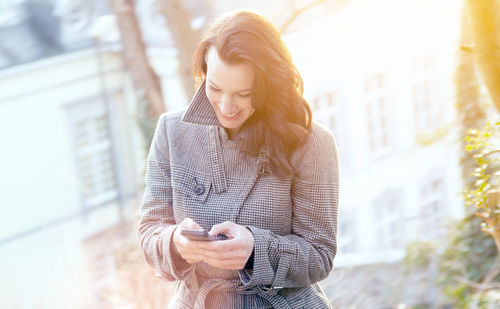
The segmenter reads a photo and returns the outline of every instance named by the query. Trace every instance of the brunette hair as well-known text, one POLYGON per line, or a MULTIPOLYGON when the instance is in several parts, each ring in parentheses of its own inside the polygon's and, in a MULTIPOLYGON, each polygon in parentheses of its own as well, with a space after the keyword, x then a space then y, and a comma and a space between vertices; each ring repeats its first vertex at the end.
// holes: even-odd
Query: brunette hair
POLYGON ((227 63, 237 63, 246 62, 252 64, 255 70, 254 83, 252 93, 252 104, 255 109, 254 113, 244 124, 237 140, 243 150, 256 157, 262 147, 268 152, 271 172, 278 177, 289 177, 294 175, 294 170, 290 163, 291 155, 296 149, 305 143, 312 128, 312 118, 311 109, 303 97, 303 82, 301 76, 292 62, 291 56, 284 44, 279 33, 269 20, 258 14, 246 11, 238 11, 222 17, 211 26, 206 35, 199 44, 194 55, 193 72, 194 77, 199 80, 205 80, 207 71, 206 54, 211 46, 215 47, 220 58, 227 63))

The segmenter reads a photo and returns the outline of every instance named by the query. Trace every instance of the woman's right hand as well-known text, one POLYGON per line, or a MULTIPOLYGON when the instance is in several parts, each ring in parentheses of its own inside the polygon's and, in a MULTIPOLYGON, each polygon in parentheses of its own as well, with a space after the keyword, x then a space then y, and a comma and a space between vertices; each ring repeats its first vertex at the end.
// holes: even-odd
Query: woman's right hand
POLYGON ((186 217, 177 227, 174 233, 173 239, 174 243, 174 247, 179 255, 190 264, 196 263, 202 261, 203 259, 202 255, 200 254, 198 246, 191 241, 179 233, 183 229, 188 229, 204 231, 202 230, 204 229, 191 219, 186 217))

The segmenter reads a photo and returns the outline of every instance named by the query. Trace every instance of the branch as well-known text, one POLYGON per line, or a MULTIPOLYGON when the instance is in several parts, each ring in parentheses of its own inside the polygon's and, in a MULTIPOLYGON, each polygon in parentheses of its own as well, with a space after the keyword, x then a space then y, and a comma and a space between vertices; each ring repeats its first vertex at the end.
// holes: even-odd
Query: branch
POLYGON ((494 153, 500 153, 500 149, 495 149, 497 150, 493 150, 480 155, 480 157, 485 157, 490 155, 494 153))
POLYGON ((455 279, 456 280, 461 283, 463 283, 475 289, 489 290, 491 289, 500 288, 500 283, 492 283, 487 285, 483 287, 481 283, 474 282, 462 277, 456 276, 455 279))
POLYGON ((118 27, 121 34, 121 40, 123 47, 123 55, 125 64, 132 77, 132 80, 136 93, 143 91, 148 102, 148 110, 149 116, 159 115, 165 112, 165 107, 160 79, 152 67, 146 52, 146 48, 136 13, 133 0, 109 0, 109 4, 112 11, 116 18, 118 27))
POLYGON ((156 0, 156 4, 159 6, 160 12, 166 19, 168 29, 177 51, 178 65, 177 70, 186 98, 190 98, 194 95, 195 89, 191 70, 192 58, 201 35, 200 31, 191 27, 191 23, 192 17, 190 12, 185 6, 183 0, 156 0))
POLYGON ((472 47, 471 46, 461 45, 459 49, 460 49, 460 51, 468 53, 471 53, 471 55, 474 51, 472 47))
POLYGON ((321 3, 327 1, 325 0, 316 0, 305 6, 299 9, 294 11, 293 13, 288 19, 279 29, 280 33, 284 33, 289 26, 303 13, 309 9, 321 3))
POLYGON ((481 285, 484 288, 481 288, 481 291, 484 291, 486 286, 488 286, 491 280, 493 280, 500 272, 500 256, 497 256, 497 257, 493 266, 490 270, 487 275, 482 282, 481 285))

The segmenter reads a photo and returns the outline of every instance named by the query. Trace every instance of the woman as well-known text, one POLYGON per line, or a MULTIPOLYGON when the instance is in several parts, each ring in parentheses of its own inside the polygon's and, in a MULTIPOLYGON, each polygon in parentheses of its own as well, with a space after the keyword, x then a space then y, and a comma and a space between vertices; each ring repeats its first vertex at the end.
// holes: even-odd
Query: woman
POLYGON ((312 123, 311 110, 302 96, 303 88, 301 77, 292 63, 290 55, 275 28, 262 16, 248 12, 236 12, 222 18, 213 25, 199 45, 194 57, 194 74, 202 83, 186 111, 164 114, 159 120, 149 154, 144 200, 142 205, 139 232, 140 244, 146 259, 160 278, 179 281, 174 299, 169 303, 169 308, 331 308, 330 303, 317 283, 331 273, 336 252, 336 240, 339 173, 337 150, 333 135, 318 125, 312 123), (212 236, 224 234, 228 240, 203 241, 192 240, 180 233, 185 229, 209 231, 212 236))

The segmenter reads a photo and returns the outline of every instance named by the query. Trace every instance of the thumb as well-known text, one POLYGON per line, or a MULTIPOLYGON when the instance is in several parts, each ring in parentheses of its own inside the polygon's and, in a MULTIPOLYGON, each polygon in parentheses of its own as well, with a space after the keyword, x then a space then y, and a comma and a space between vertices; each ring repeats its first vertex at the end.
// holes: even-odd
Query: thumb
POLYGON ((209 233, 210 234, 215 236, 222 233, 227 235, 228 236, 233 235, 234 227, 234 223, 230 222, 231 221, 227 221, 222 223, 214 225, 210 230, 209 233))
POLYGON ((195 222, 195 221, 190 218, 186 218, 181 222, 180 227, 185 229, 202 230, 204 229, 195 222))

